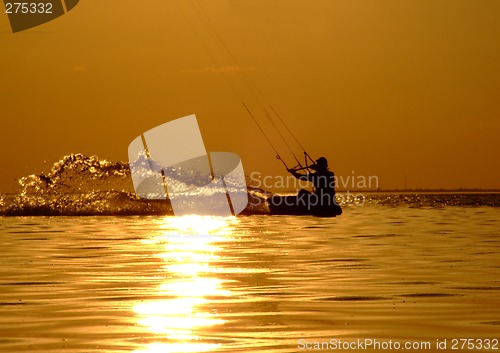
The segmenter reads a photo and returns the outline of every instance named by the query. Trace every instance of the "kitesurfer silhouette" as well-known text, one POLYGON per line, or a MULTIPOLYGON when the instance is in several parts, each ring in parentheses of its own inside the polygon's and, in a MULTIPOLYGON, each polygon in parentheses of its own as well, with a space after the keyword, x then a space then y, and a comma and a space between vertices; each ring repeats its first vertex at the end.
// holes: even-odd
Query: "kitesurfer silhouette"
POLYGON ((313 193, 310 192, 304 189, 300 190, 297 196, 297 205, 316 207, 330 207, 334 205, 338 206, 335 200, 335 176, 333 172, 328 169, 328 161, 324 156, 317 159, 315 164, 308 167, 315 172, 304 174, 299 173, 295 168, 289 168, 288 171, 299 180, 311 182, 313 185, 313 193))

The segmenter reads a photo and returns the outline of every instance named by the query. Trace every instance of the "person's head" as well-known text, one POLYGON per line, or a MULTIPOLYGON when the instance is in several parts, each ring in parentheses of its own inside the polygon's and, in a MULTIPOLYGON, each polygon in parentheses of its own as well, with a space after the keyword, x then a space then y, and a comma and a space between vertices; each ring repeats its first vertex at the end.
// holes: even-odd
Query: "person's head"
POLYGON ((316 160, 316 163, 311 166, 312 169, 318 171, 324 171, 328 170, 328 162, 326 158, 325 157, 321 157, 316 160))

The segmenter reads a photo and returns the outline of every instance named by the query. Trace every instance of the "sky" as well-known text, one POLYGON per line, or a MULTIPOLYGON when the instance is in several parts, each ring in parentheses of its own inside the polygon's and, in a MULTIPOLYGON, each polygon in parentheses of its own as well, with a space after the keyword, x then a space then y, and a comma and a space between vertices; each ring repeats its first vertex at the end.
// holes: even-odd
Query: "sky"
MULTIPOLYGON (((263 100, 259 100, 252 87, 273 106, 312 157, 326 156, 337 176, 377 176, 382 189, 404 188, 422 188, 500 188, 500 138, 500 0, 311 0, 152 0, 141 3, 129 0, 81 1, 70 13, 44 25, 13 34, 6 15, 0 12, 0 118, 2 122, 0 192, 13 192, 18 178, 34 173, 48 172, 54 162, 71 153, 81 153, 115 161, 126 161, 128 144, 143 132, 168 121, 196 113, 207 151, 228 151, 240 154, 246 173, 258 172, 262 175, 285 175, 286 171, 242 104, 246 103, 289 165, 294 165, 293 159, 265 116, 263 100)), ((290 141, 299 157, 301 150, 290 141)))

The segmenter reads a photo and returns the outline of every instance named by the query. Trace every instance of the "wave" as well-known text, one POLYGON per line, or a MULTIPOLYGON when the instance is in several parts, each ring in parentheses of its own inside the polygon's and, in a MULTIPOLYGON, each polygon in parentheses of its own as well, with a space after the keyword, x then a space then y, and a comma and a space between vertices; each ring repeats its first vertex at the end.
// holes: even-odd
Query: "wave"
MULTIPOLYGON (((20 193, 13 195, 0 195, 0 215, 7 216, 57 216, 114 215, 173 215, 172 208, 169 200, 151 200, 139 198, 134 192, 128 163, 102 160, 95 156, 86 156, 82 154, 71 154, 56 162, 47 174, 33 174, 19 179, 20 193)), ((264 201, 268 194, 263 190, 248 187, 249 198, 254 200, 242 214, 258 214, 269 213, 264 201)))

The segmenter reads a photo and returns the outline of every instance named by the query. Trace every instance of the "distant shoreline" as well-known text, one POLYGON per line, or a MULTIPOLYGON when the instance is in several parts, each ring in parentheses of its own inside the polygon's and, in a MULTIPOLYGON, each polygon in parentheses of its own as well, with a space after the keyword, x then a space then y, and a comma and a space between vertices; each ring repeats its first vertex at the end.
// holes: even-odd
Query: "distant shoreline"
MULTIPOLYGON (((467 189, 462 189, 385 189, 373 190, 358 189, 350 190, 340 189, 336 189, 336 193, 354 193, 358 194, 363 193, 380 194, 387 193, 410 194, 437 194, 470 194, 474 193, 481 194, 496 194, 500 193, 500 189, 467 189)), ((10 197, 19 195, 19 193, 13 192, 0 192, 0 194, 5 196, 10 197)), ((283 190, 276 193, 278 194, 293 194, 297 192, 297 190, 283 190)))

